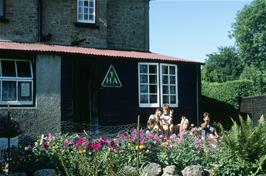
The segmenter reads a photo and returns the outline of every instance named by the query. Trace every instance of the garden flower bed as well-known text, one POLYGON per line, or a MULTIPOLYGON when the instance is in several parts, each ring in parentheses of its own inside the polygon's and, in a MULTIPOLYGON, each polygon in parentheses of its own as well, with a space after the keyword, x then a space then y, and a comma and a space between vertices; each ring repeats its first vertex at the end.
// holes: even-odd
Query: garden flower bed
POLYGON ((59 175, 82 175, 86 176, 107 175, 132 175, 132 168, 134 168, 136 175, 137 159, 138 161, 137 153, 138 151, 140 167, 138 171, 140 175, 145 175, 148 171, 144 168, 151 163, 157 163, 160 167, 175 166, 176 174, 188 166, 193 165, 199 165, 215 175, 257 175, 266 173, 266 128, 264 119, 262 117, 259 123, 255 127, 250 119, 246 121, 242 120, 240 126, 235 123, 231 130, 222 132, 223 136, 218 148, 213 148, 198 135, 194 135, 188 134, 181 138, 174 134, 167 139, 162 136, 155 133, 147 133, 143 130, 137 131, 136 129, 126 132, 117 134, 116 138, 110 139, 103 137, 96 139, 92 139, 91 136, 85 135, 49 134, 45 136, 43 134, 36 142, 33 148, 28 148, 23 150, 19 150, 12 159, 10 167, 13 171, 23 171, 27 173, 32 173, 36 170, 46 168, 55 169, 59 175))

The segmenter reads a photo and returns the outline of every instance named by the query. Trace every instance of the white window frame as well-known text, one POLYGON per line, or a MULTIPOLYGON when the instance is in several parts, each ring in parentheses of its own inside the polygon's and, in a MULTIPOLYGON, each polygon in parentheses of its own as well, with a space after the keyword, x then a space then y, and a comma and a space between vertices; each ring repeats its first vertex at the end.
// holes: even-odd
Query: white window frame
POLYGON ((81 23, 86 23, 95 24, 96 20, 96 0, 77 0, 77 21, 81 23), (89 8, 88 9, 88 11, 87 16, 88 14, 88 19, 85 20, 84 17, 85 19, 85 14, 84 12, 85 8, 89 8), (90 7, 90 1, 94 2, 93 3, 93 7, 90 7), (88 2, 88 6, 86 7, 84 5, 84 1, 85 2, 88 2), (91 20, 90 21, 89 16, 92 15, 93 15, 93 19, 91 20), (93 13, 91 14, 90 13, 90 9, 93 9, 93 13), (80 2, 83 3, 83 5, 81 6, 80 6, 80 2), (80 12, 80 8, 82 9, 82 12, 80 12), (79 15, 82 15, 82 17, 81 19, 79 15))
POLYGON ((142 63, 138 63, 138 91, 139 107, 158 107, 160 103, 159 100, 160 95, 159 92, 159 64, 157 63, 152 63, 144 62, 140 62, 142 63), (140 102, 141 100, 140 96, 144 94, 140 92, 140 85, 141 87, 140 78, 140 74, 141 76, 140 70, 140 66, 142 65, 147 65, 148 67, 147 73, 148 77, 148 94, 147 92, 148 98, 148 102, 149 102, 150 97, 149 88, 149 74, 150 76, 149 71, 149 66, 151 65, 156 66, 157 76, 156 74, 157 78, 157 103, 142 103, 140 102))
MULTIPOLYGON (((138 91, 139 107, 149 108, 160 107, 160 106, 162 107, 164 103, 163 102, 163 85, 162 78, 163 76, 162 71, 162 67, 165 66, 173 66, 175 69, 175 75, 171 75, 174 76, 175 76, 175 82, 174 86, 176 86, 176 94, 173 94, 174 95, 176 96, 176 102, 175 104, 171 104, 169 101, 168 105, 171 107, 178 107, 178 102, 179 104, 178 97, 178 68, 176 64, 158 63, 143 62, 139 62, 138 65, 138 91), (148 65, 146 66, 152 65, 156 65, 157 71, 157 103, 142 103, 139 101, 141 100, 140 96, 144 94, 140 92, 140 85, 141 87, 140 78, 140 74, 141 76, 140 69, 140 65, 148 65)), ((171 80, 168 80, 168 85, 171 86, 170 81, 171 80)), ((168 79, 171 79, 170 78, 169 71, 168 73, 168 79)), ((170 97, 172 94, 170 94, 170 90, 168 90, 169 94, 170 97)), ((149 79, 148 81, 148 86, 149 84, 149 79)), ((148 97, 149 95, 149 90, 148 92, 148 97)), ((146 71, 149 72, 149 70, 146 71)), ((148 73, 147 73, 148 75, 150 74, 148 73)), ((149 100, 147 101, 149 102, 149 100)))
POLYGON ((160 90, 161 100, 160 98, 161 102, 161 106, 163 106, 164 102, 163 104, 163 95, 164 97, 163 90, 163 85, 168 85, 169 89, 168 88, 169 103, 167 103, 169 106, 174 107, 178 107, 178 86, 177 77, 178 73, 177 75, 178 68, 177 70, 177 65, 173 64, 167 64, 163 63, 161 64, 160 65, 160 88, 161 92, 160 90), (176 103, 174 104, 170 103, 170 97, 171 95, 175 95, 176 97, 176 103), (176 87, 176 94, 171 94, 170 91, 170 87, 171 85, 176 87), (168 74, 166 74, 164 75, 162 70, 163 66, 167 66, 168 68, 168 74), (163 84, 163 76, 167 76, 166 75, 168 76, 168 84, 163 84), (173 75, 169 73, 170 71, 169 67, 174 67, 175 69, 175 75, 173 75), (175 84, 170 84, 170 76, 175 76, 175 84))
POLYGON ((12 59, 8 59, 0 58, 0 96, 0 105, 33 105, 33 92, 34 88, 33 79, 33 72, 32 63, 30 60, 12 59), (16 100, 12 101, 3 101, 2 97, 3 89, 3 81, 12 81, 16 82, 16 100), (31 100, 24 101, 18 100, 19 96, 19 82, 30 82, 31 86, 31 100), (2 61, 11 61, 15 62, 15 68, 16 76, 12 77, 4 76, 2 76, 2 61), (30 63, 30 67, 31 77, 19 77, 17 71, 17 62, 28 62, 30 63))

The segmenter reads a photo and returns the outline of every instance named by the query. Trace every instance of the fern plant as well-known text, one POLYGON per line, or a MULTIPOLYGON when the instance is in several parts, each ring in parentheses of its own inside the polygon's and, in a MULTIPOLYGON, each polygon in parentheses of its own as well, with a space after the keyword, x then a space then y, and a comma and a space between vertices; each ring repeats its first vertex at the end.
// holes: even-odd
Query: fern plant
POLYGON ((216 167, 219 175, 252 175, 265 174, 266 172, 266 125, 263 115, 255 125, 250 117, 245 120, 240 116, 240 126, 233 120, 233 125, 229 131, 223 131, 223 137, 217 157, 220 158, 216 167))

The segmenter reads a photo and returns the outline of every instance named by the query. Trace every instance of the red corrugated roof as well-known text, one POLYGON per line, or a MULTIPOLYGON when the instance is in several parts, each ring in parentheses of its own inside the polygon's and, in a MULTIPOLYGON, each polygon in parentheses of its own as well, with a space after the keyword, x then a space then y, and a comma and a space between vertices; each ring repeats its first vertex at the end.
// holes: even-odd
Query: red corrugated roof
POLYGON ((111 57, 124 58, 145 59, 157 60, 168 61, 180 62, 201 63, 196 61, 174 57, 148 52, 128 51, 114 50, 102 49, 88 48, 69 46, 55 45, 51 45, 36 43, 21 43, 6 41, 0 41, 0 50, 14 50, 19 51, 40 52, 52 52, 56 53, 73 54, 80 54, 84 55, 101 56, 111 57))

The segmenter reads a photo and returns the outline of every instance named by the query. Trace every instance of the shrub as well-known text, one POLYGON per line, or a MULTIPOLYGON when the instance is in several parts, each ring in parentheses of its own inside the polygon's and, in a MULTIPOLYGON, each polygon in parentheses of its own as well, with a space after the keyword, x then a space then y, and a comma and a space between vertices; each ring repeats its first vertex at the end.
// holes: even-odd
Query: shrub
POLYGON ((234 120, 232 128, 228 131, 223 132, 223 136, 220 148, 217 153, 217 163, 214 165, 219 176, 220 175, 249 175, 266 174, 266 124, 264 119, 262 116, 255 126, 252 121, 248 116, 247 120, 240 119, 240 126, 234 120))
POLYGON ((254 94, 254 89, 253 82, 249 80, 237 80, 235 81, 229 81, 222 83, 216 83, 202 82, 202 95, 219 100, 220 101, 227 103, 233 106, 237 109, 239 108, 239 97, 245 96, 249 96, 254 94))

